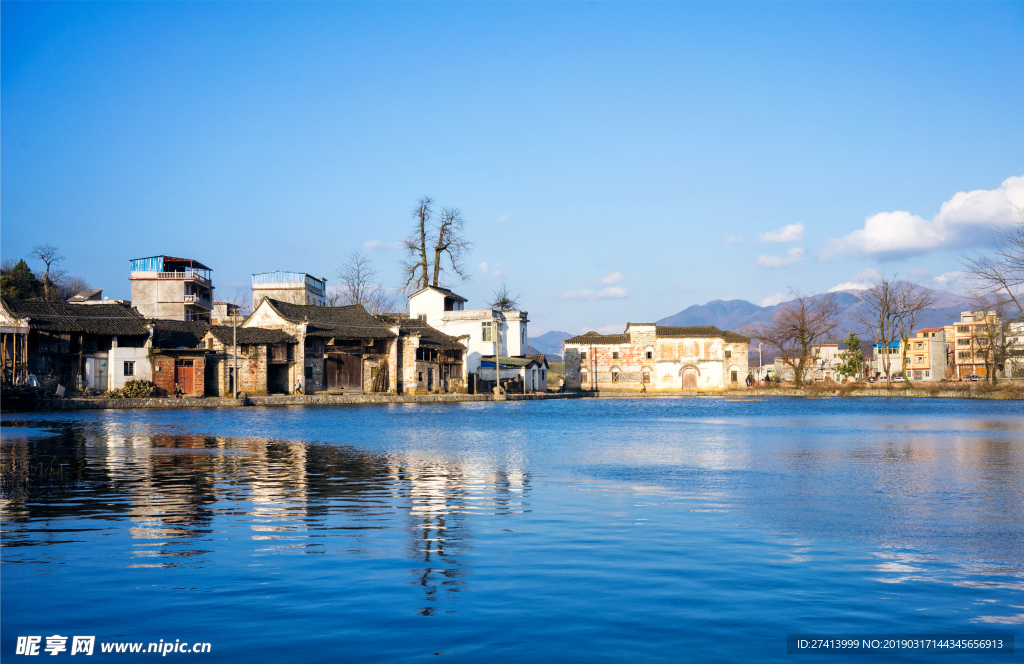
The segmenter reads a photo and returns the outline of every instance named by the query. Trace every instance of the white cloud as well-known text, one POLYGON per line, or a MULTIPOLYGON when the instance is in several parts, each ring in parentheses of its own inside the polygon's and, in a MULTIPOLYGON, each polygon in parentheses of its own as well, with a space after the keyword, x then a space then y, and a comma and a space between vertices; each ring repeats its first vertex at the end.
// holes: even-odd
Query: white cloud
POLYGON ((726 239, 727 244, 740 244, 743 240, 743 235, 741 234, 738 235, 730 234, 726 239))
POLYGON ((967 292, 977 287, 977 283, 971 275, 965 272, 959 271, 952 271, 938 275, 932 279, 933 287, 939 289, 957 293, 962 293, 967 292))
POLYGON ((1024 176, 1014 176, 1003 181, 997 189, 959 192, 942 204, 938 213, 929 220, 906 211, 881 212, 867 218, 864 227, 840 239, 832 239, 821 254, 822 261, 840 254, 884 258, 920 254, 937 249, 960 248, 984 242, 989 228, 1010 223, 1013 219, 1013 205, 1024 205, 1024 176))
POLYGON ((488 270, 488 263, 486 262, 483 262, 479 263, 478 268, 482 274, 486 274, 488 270))
POLYGON ((628 293, 624 288, 616 286, 609 286, 597 292, 587 289, 562 293, 562 298, 568 300, 591 300, 606 299, 622 299, 628 297, 628 293))
POLYGON ((501 215, 496 219, 500 223, 504 223, 510 220, 512 216, 508 213, 506 213, 501 215))
POLYGON ((761 242, 772 243, 790 243, 799 242, 802 240, 804 228, 803 224, 789 224, 777 230, 760 234, 759 238, 761 242))
POLYGON ((612 272, 602 277, 597 279, 596 283, 604 285, 611 285, 623 281, 625 277, 621 272, 612 272))
POLYGON ((863 282, 850 281, 838 284, 828 289, 829 293, 841 291, 856 290, 866 290, 870 287, 863 282))
POLYGON ((880 272, 873 268, 867 268, 852 275, 850 280, 836 285, 829 289, 828 292, 834 292, 848 290, 866 290, 882 276, 880 272))
POLYGON ((496 279, 499 279, 503 277, 506 273, 502 270, 495 270, 492 274, 491 276, 496 279))
POLYGON ((402 244, 400 241, 391 243, 386 243, 380 240, 372 240, 364 243, 363 248, 370 251, 384 251, 401 248, 402 244))
POLYGON ((754 260, 757 266, 768 268, 781 268, 791 266, 804 259, 805 251, 799 247, 794 247, 789 249, 785 257, 766 255, 760 255, 754 260))
POLYGON ((763 307, 767 307, 774 306, 783 302, 787 301, 788 297, 785 293, 780 292, 764 298, 759 304, 763 307))

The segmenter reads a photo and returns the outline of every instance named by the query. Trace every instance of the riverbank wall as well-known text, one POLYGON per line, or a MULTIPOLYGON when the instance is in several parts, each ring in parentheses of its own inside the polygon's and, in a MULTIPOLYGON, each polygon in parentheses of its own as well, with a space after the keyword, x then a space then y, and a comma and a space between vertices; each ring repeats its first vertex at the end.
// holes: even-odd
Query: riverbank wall
MULTIPOLYGON (((226 397, 140 398, 134 399, 105 398, 101 397, 87 398, 39 399, 36 407, 16 410, 38 410, 43 411, 66 410, 202 408, 229 408, 251 406, 297 406, 429 403, 454 403, 500 401, 520 401, 582 398, 589 395, 582 393, 537 393, 533 394, 511 394, 502 396, 457 394, 409 395, 364 394, 356 395, 294 395, 250 396, 243 400, 226 397)), ((5 407, 4 411, 13 410, 5 407)))

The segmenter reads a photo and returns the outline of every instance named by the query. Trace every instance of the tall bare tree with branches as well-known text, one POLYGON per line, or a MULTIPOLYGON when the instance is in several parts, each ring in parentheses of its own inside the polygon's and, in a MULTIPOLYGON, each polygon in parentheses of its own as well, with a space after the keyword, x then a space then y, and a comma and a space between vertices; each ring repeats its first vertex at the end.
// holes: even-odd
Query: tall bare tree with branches
POLYGON ((960 261, 965 270, 974 278, 984 292, 996 294, 1015 306, 1016 310, 1014 317, 1019 321, 1024 321, 1024 299, 1020 290, 1024 284, 1024 206, 1015 206, 1015 220, 1011 225, 992 230, 994 249, 992 255, 977 253, 961 255, 960 261))
POLYGON ((44 299, 47 301, 53 301, 58 294, 56 284, 51 278, 50 272, 53 265, 64 260, 64 256, 59 254, 58 248, 49 244, 43 244, 34 246, 30 255, 44 263, 46 267, 45 273, 42 280, 44 288, 44 299))
POLYGON ((813 366, 815 346, 830 340, 838 326, 839 305, 832 294, 809 296, 794 292, 794 299, 779 306, 770 319, 747 326, 743 332, 776 349, 783 362, 793 369, 796 388, 802 387, 806 370, 813 366))
POLYGON ((463 260, 473 244, 464 238, 465 222, 460 210, 455 207, 442 207, 436 217, 432 206, 434 201, 426 196, 421 198, 413 212, 415 222, 414 231, 402 242, 407 256, 401 262, 406 290, 415 290, 431 285, 436 287, 440 285, 442 273, 448 268, 462 279, 470 278, 463 260))
POLYGON ((889 276, 883 274, 873 286, 864 291, 861 296, 861 305, 854 315, 855 322, 876 342, 877 355, 882 356, 882 368, 886 376, 887 386, 892 386, 892 347, 897 343, 900 350, 900 374, 906 383, 912 384, 906 369, 909 341, 924 314, 935 301, 931 291, 916 284, 898 280, 897 275, 889 276))
POLYGON ((339 281, 338 285, 331 289, 328 299, 330 306, 360 304, 371 316, 392 312, 395 308, 396 304, 388 289, 378 282, 379 275, 368 256, 356 251, 347 254, 345 263, 336 270, 335 274, 339 281))

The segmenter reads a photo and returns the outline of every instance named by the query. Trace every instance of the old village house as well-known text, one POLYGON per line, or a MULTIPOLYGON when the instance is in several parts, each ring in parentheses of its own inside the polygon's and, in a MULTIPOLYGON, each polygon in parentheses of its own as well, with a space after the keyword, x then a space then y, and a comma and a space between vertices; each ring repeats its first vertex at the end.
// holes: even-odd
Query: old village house
POLYGON ((333 307, 294 304, 267 297, 262 299, 251 316, 242 324, 243 328, 265 328, 282 330, 295 339, 294 361, 289 365, 288 384, 294 386, 298 381, 307 393, 322 391, 335 392, 387 392, 395 389, 395 377, 397 373, 397 327, 390 328, 366 312, 361 305, 333 307))
POLYGON ((591 332, 568 339, 563 344, 566 386, 570 389, 640 391, 719 389, 744 382, 748 372, 747 350, 750 339, 737 333, 721 330, 713 326, 675 327, 630 323, 623 334, 608 335, 591 332))

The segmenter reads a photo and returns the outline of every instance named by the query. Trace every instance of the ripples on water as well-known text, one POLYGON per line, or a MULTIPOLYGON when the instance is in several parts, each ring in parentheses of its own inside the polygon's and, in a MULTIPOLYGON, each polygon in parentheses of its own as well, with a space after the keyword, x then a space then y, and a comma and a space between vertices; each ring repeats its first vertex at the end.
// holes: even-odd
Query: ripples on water
POLYGON ((439 654, 462 662, 494 657, 531 661, 723 661, 784 659, 786 633, 1015 632, 1024 621, 1024 420, 1018 403, 923 400, 774 400, 739 402, 707 398, 329 408, 293 408, 4 415, 2 433, 2 651, 10 655, 18 634, 95 634, 98 641, 209 640, 217 661, 413 661, 439 654))

